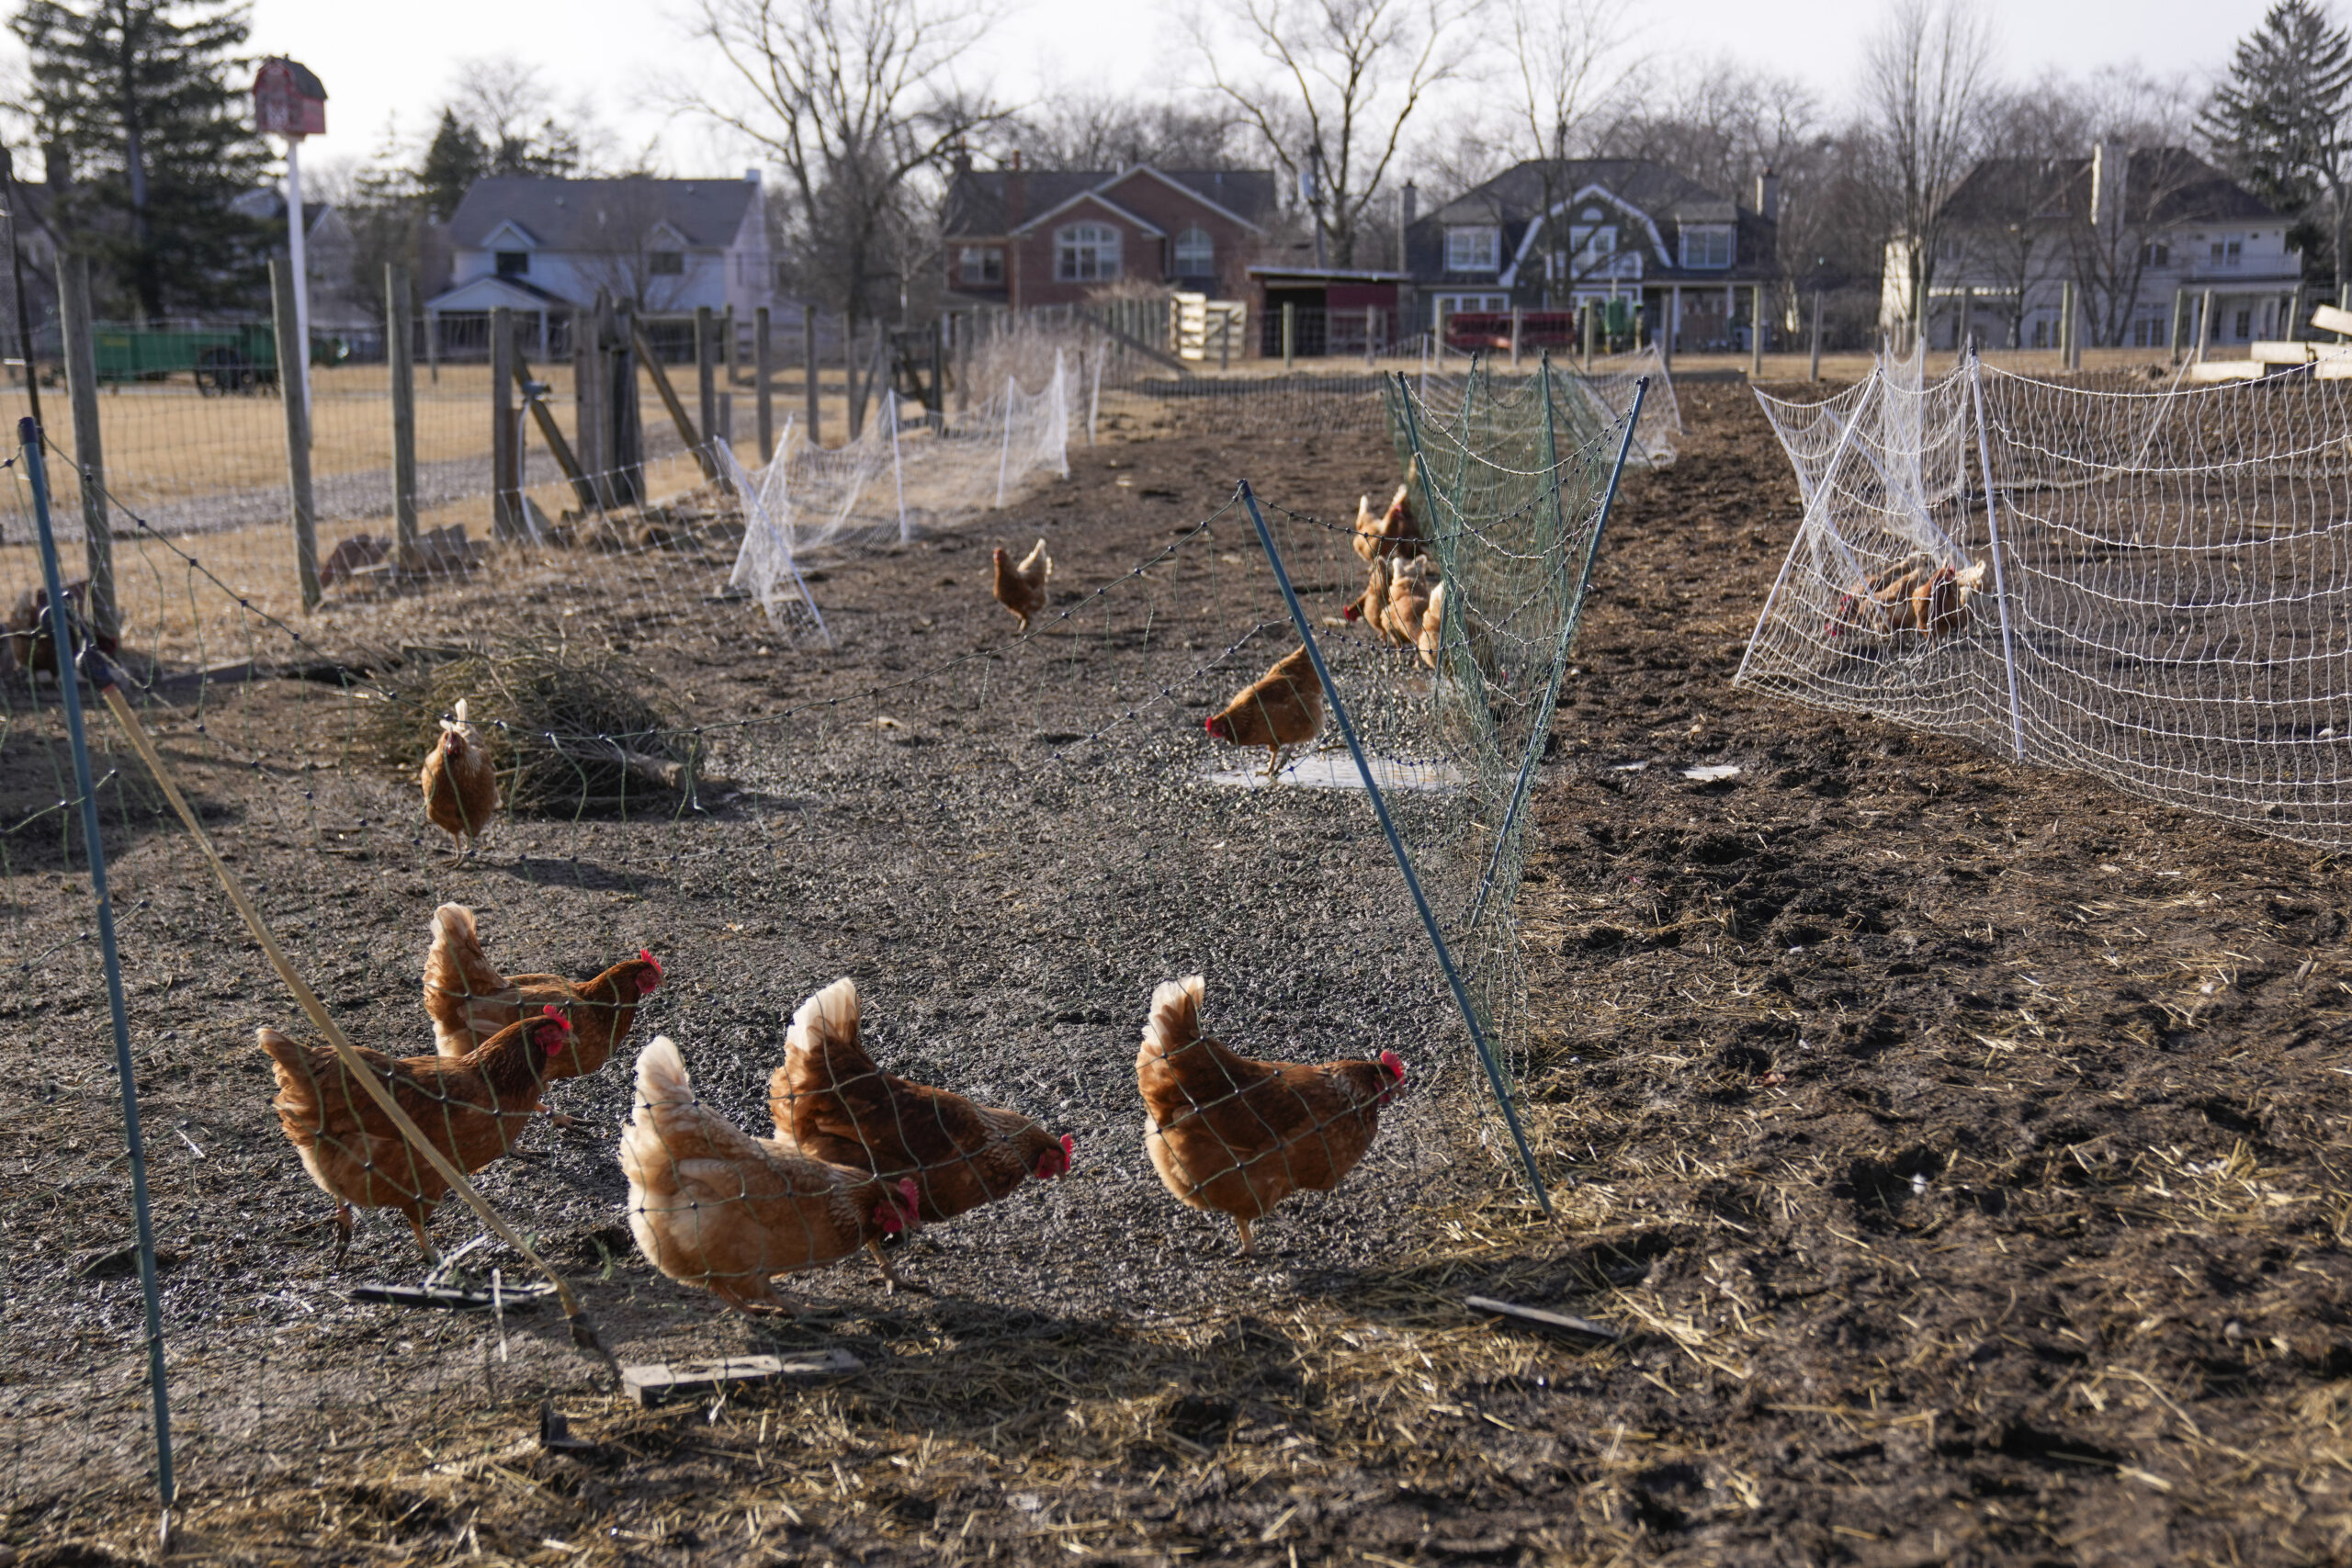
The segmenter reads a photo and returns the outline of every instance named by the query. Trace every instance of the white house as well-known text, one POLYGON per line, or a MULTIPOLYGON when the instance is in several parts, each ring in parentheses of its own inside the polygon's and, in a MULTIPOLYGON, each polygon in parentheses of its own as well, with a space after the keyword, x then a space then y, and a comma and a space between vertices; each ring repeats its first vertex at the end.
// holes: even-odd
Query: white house
MULTIPOLYGON (((1964 328, 1988 347, 2059 347, 2064 303, 2072 284, 2080 341, 2086 345, 2196 350, 2292 336, 2302 276, 2301 254, 2289 241, 2291 220, 2186 150, 2100 144, 2087 156, 2057 159, 1989 158, 1974 167, 1941 203, 1942 233, 1923 325, 1931 347, 1955 348, 1964 328)), ((1889 324, 1907 318, 1910 286, 1905 254, 1899 243, 1888 247, 1882 310, 1889 324)))
MULTIPOLYGON (((329 202, 305 201, 305 270, 309 284, 309 321, 313 334, 368 338, 382 332, 382 320, 359 298, 355 272, 356 247, 354 233, 340 209, 329 202)), ((255 188, 231 199, 230 209, 258 221, 283 221, 288 209, 282 188, 273 186, 255 188)))
POLYGON ((650 179, 574 180, 503 176, 480 178, 469 187, 448 223, 453 285, 425 303, 428 321, 444 341, 479 341, 488 311, 503 306, 536 321, 542 358, 576 312, 593 307, 600 288, 650 319, 689 316, 700 306, 746 318, 758 307, 775 303, 775 276, 760 175, 753 169, 740 179, 650 179))

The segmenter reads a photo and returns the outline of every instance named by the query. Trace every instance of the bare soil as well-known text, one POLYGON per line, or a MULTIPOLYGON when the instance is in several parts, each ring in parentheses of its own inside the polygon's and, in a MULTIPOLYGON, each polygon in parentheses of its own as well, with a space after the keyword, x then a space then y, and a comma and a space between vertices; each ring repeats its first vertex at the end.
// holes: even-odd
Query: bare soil
MULTIPOLYGON (((1340 513, 1395 470, 1384 436, 1165 440, 1097 448, 996 526, 829 565, 817 584, 842 646, 820 654, 745 619, 716 631, 589 617, 711 728, 721 777, 705 817, 511 822, 461 871, 413 826, 412 787, 353 756, 352 698, 329 684, 273 680, 150 709, 223 840, 360 1042, 414 1050, 424 916, 444 897, 476 905, 493 953, 579 971, 650 944, 673 970, 641 1029, 673 1033, 713 1096, 750 1122, 792 1007, 840 972, 866 988, 877 1053, 1073 1130, 1080 1171, 916 1240, 903 1261, 936 1295, 885 1297, 862 1262, 789 1282, 801 1320, 754 1326, 654 1276, 628 1246, 610 1151, 626 1061, 550 1097, 583 1122, 485 1172, 485 1189, 575 1275, 623 1359, 842 1346, 866 1363, 856 1378, 637 1411, 537 1313, 489 1322, 348 1304, 351 1283, 417 1272, 404 1226, 371 1220, 343 1275, 329 1273, 323 1205, 277 1134, 252 1027, 293 1014, 151 798, 113 785, 128 979, 154 1171, 186 1489, 179 1551, 220 1561, 1037 1562, 2292 1562, 2345 1557, 2352 1340, 2346 1316, 2346 878, 2334 858, 1902 730, 1746 696, 1729 680, 1796 519, 1792 481, 1744 388, 1686 385, 1682 460, 1626 480, 1575 660, 1524 899, 1537 1045, 1532 1113, 1560 1214, 1545 1224, 1510 1182, 1357 796, 1204 788, 1197 716, 1265 662, 1233 600, 1263 592, 1236 519, 1186 538, 1239 477, 1299 509, 1340 513), (1426 1073, 1348 1186, 1283 1212, 1256 1264, 1231 1261, 1229 1232, 1167 1200, 1143 1163, 1128 1071, 1150 983, 1195 968, 1238 1043, 1311 1058, 1394 1043, 1426 1073), (1049 537, 1069 622, 996 659, 1010 621, 981 592, 987 546, 1049 537), (1463 1301, 1497 1295, 1613 1325, 1613 1345, 1496 1324, 1463 1301), (587 1447, 542 1447, 542 1399, 587 1447)), ((135 1281, 66 1262, 122 1235, 127 1211, 85 903, 53 826, 8 835, 7 919, 23 963, 0 1048, 1 1535, 29 1565, 153 1557, 135 1281)), ((57 797, 51 709, 17 694, 0 779, 12 825, 57 797)))

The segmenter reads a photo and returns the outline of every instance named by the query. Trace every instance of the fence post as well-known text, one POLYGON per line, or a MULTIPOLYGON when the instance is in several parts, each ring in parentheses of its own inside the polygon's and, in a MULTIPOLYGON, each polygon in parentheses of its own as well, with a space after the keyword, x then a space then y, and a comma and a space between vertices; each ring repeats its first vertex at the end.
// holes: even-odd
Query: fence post
POLYGON ((934 415, 944 416, 945 409, 944 376, 945 369, 945 345, 943 321, 935 319, 930 328, 930 352, 931 355, 929 394, 926 404, 928 411, 934 415))
POLYGON ((854 317, 845 311, 842 351, 844 366, 846 406, 846 433, 848 441, 854 443, 861 436, 864 425, 864 399, 860 385, 854 317))
POLYGON ((387 263, 384 273, 387 310, 387 352, 390 373, 393 506, 396 539, 395 560, 403 570, 417 568, 418 525, 416 505, 415 415, 413 355, 413 349, 408 273, 402 265, 387 263))
POLYGON ((605 300, 600 309, 600 323, 609 346, 608 375, 599 389, 609 421, 610 443, 606 455, 611 470, 612 489, 616 504, 642 504, 645 499, 643 431, 635 355, 636 328, 626 304, 616 308, 605 300))
POLYGON ((812 303, 802 306, 804 345, 804 361, 806 446, 810 450, 821 450, 822 443, 820 412, 820 380, 817 329, 818 325, 817 309, 812 303))
POLYGON ((1996 604, 2000 617, 2003 653, 2015 752, 2019 762, 2026 759, 2008 595, 2006 590, 2002 541, 1998 531, 1994 478, 1989 457, 1989 440, 1984 415, 1981 362, 1971 364, 1970 378, 1987 512, 1988 552, 1994 570, 1996 604))
POLYGON ((2197 340, 2194 356, 2195 363, 2203 363, 2213 337, 2212 321, 2214 304, 2214 291, 2209 288, 2203 290, 2198 315, 2197 340))
POLYGON ((9 262, 14 310, 13 322, 23 364, 28 407, 36 423, 42 420, 37 368, 38 360, 24 284, 23 259, 16 223, 17 210, 22 200, 13 175, 13 158, 6 148, 0 146, 0 194, 5 194, 6 207, 0 209, 0 245, 5 245, 9 262))
POLYGON ((1758 283, 1751 286, 1751 379, 1760 379, 1762 376, 1766 329, 1765 302, 1765 285, 1758 283))
MULTIPOLYGON (((41 433, 33 419, 18 421, 21 457, 32 499, 61 694, 74 764, 106 982, 134 1209, 138 1263, 147 1337, 147 1359, 155 1430, 158 1487, 163 1507, 162 1535, 167 1544, 175 1491, 162 1324, 143 1142, 101 826, 79 692, 79 662, 71 636, 73 618, 63 590, 52 528, 41 433)), ((86 258, 74 257, 81 272, 86 299, 86 258)))
POLYGON ((1522 320, 1522 309, 1515 304, 1510 310, 1510 355, 1511 367, 1515 371, 1520 367, 1522 320))
POLYGON ((60 300, 65 361, 85 538, 90 617, 95 630, 111 642, 119 633, 111 551, 111 527, 107 509, 89 290, 89 260, 85 254, 68 256, 61 279, 60 300))
POLYGON ((1598 321, 1597 300, 1586 300, 1582 306, 1581 344, 1583 368, 1589 372, 1595 354, 1598 321))
POLYGON ((771 319, 769 307, 760 306, 755 310, 753 341, 757 437, 761 462, 764 465, 772 461, 775 454, 775 445, 771 319))
POLYGON ((600 345, 597 337, 597 317, 587 310, 574 313, 572 350, 575 412, 575 448, 580 467, 587 477, 598 508, 605 506, 609 491, 603 472, 606 465, 603 451, 605 432, 597 397, 600 345))
POLYGON ((1823 291, 1817 288, 1814 293, 1811 330, 1811 343, 1809 381, 1818 383, 1821 378, 1823 291))
POLYGON ((306 401, 300 394, 302 347, 296 328, 292 274, 286 257, 277 254, 270 260, 276 355, 287 433, 288 466, 299 586, 305 611, 315 608, 321 600, 311 461, 311 434, 306 401))
POLYGON ((438 312, 427 309, 425 314, 425 330, 424 333, 429 381, 436 386, 439 380, 440 321, 438 312))
POLYGON ((1295 308, 1293 303, 1286 302, 1282 306, 1281 325, 1281 349, 1285 370, 1293 368, 1295 349, 1295 308))
POLYGON ((490 312, 492 420, 492 536, 498 539, 511 538, 525 534, 519 496, 516 492, 518 435, 514 399, 515 367, 512 310, 500 306, 490 312))
POLYGON ((714 313, 709 306, 695 307, 694 321, 697 405, 696 428, 706 445, 718 441, 716 366, 713 339, 715 331, 714 313))

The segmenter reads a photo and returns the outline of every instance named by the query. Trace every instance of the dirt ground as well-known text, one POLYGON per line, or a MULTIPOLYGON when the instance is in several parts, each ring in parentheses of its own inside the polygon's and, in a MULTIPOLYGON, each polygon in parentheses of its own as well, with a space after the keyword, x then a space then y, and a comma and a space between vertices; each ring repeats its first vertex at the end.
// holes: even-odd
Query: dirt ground
MULTIPOLYGON (((1198 714, 1256 668, 1247 536, 1228 515, 1192 536, 1238 475, 1293 505, 1339 510, 1395 468, 1383 437, 1178 439, 1097 448, 995 527, 831 565, 816 583, 842 646, 821 658, 746 620, 686 638, 640 615, 625 642, 702 721, 753 723, 715 751, 729 785, 704 819, 511 823, 461 871, 411 827, 398 781, 350 763, 349 700, 330 686, 281 681, 155 714, 168 750, 362 1044, 413 1034, 424 916, 444 897, 477 906, 489 941, 578 972, 650 943, 674 976, 639 1028, 677 1037, 699 1082, 747 1121, 792 1006, 839 972, 866 987, 877 1055, 1037 1111, 1079 1138, 1080 1172, 914 1242, 905 1263, 936 1295, 887 1297, 857 1262, 791 1283, 802 1320, 755 1327, 659 1279, 628 1247, 609 1139, 628 1099, 618 1064, 551 1097, 584 1122, 486 1172, 484 1190, 538 1235, 625 1359, 845 1347, 866 1364, 857 1377, 638 1411, 538 1317, 435 1318, 345 1303, 356 1280, 415 1275, 405 1228, 379 1216, 332 1275, 314 1190, 277 1135, 251 1028, 293 1012, 136 790, 118 791, 128 980, 154 1164, 175 1381, 188 1441, 179 1553, 230 1562, 2281 1562, 2344 1560, 2352 1361, 2346 1295, 2346 878, 2333 858, 1886 727, 1745 696, 1729 680, 1796 519, 1793 482, 1744 388, 1685 384, 1682 459, 1625 482, 1564 698, 1524 898, 1537 1052, 1531 1112, 1560 1214, 1546 1224, 1514 1187, 1451 1053, 1424 952, 1392 894, 1333 900, 1333 877, 1385 887, 1360 797, 1170 785, 1199 762, 1198 714), (1432 1071, 1345 1189, 1284 1211, 1254 1266, 1152 1181, 1124 1081, 1150 982, 1198 967, 1241 1044, 1315 1057, 1389 1043, 1432 1071), (970 592, 989 544, 1052 540, 1069 637, 881 694, 876 686, 1002 643, 1003 613, 970 592), (1603 1321, 1614 1344, 1498 1324, 1463 1304, 1479 1293, 1603 1321), (540 1444, 543 1398, 585 1447, 540 1444), (1692 762, 1737 763, 1728 782, 1683 781, 1692 762)), ((136 1283, 60 1266, 121 1226, 100 994, 76 953, 72 974, 5 1003, 20 1042, 0 1047, 2 1539, 30 1566, 153 1557, 141 1463, 136 1283)), ((82 919, 51 833, 11 836, 8 919, 28 958, 73 942, 82 919)), ((4 783, 12 823, 56 790, 23 745, 4 783)))

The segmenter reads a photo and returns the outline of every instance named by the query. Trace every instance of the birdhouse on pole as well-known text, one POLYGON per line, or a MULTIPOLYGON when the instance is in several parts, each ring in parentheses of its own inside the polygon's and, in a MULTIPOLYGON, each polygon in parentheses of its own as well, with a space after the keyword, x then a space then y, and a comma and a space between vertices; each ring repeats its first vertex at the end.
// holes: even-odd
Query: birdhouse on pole
POLYGON ((275 57, 264 61, 257 73, 253 89, 257 131, 294 138, 324 133, 326 92, 317 76, 306 67, 289 59, 275 57))
POLYGON ((300 347, 293 360, 299 368, 298 384, 287 390, 308 407, 310 347, 306 243, 306 209, 301 191, 300 149, 302 138, 324 133, 326 91, 310 69, 285 57, 271 57, 259 66, 253 90, 257 131, 284 137, 287 144, 286 196, 293 320, 277 321, 275 330, 300 347))

